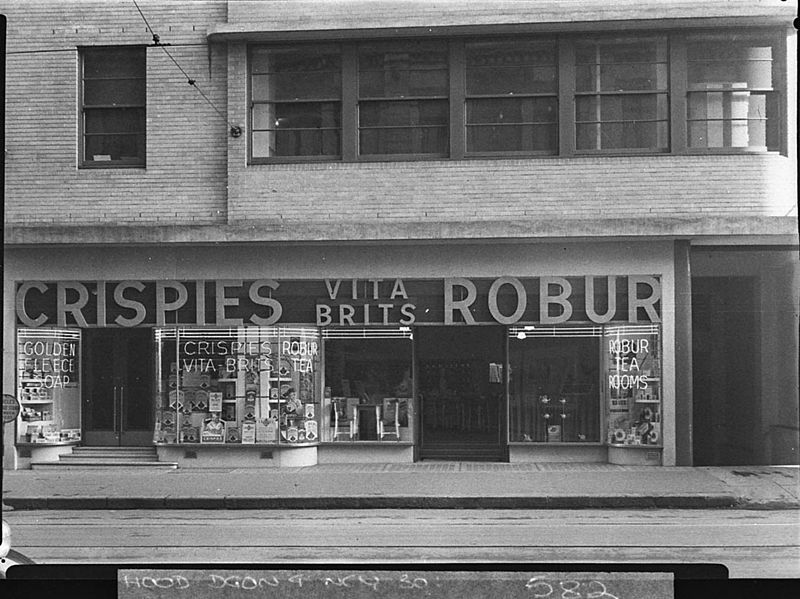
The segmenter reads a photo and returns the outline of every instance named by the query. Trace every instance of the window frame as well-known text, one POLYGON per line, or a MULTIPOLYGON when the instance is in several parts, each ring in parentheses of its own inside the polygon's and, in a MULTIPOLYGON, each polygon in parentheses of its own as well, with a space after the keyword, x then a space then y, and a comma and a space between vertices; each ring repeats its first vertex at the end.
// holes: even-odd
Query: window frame
MULTIPOLYGON (((783 29, 769 26, 727 27, 723 29, 635 29, 591 34, 592 42, 607 39, 651 39, 664 38, 666 45, 666 88, 637 93, 664 95, 666 99, 667 144, 665 148, 633 148, 577 149, 577 98, 586 95, 576 91, 575 72, 575 53, 578 42, 587 40, 587 34, 576 32, 523 32, 503 37, 489 31, 481 35, 444 37, 440 36, 402 38, 324 39, 298 42, 295 46, 338 43, 342 51, 341 156, 334 158, 322 156, 290 156, 255 158, 248 151, 248 164, 323 162, 364 163, 370 162, 481 159, 537 159, 583 157, 654 156, 698 154, 718 155, 735 154, 780 154, 786 156, 788 152, 788 113, 786 61, 786 35, 783 29), (359 133, 358 46, 363 43, 417 41, 421 40, 443 41, 448 45, 449 91, 448 145, 446 154, 359 154, 359 133), (509 151, 467 151, 467 130, 466 49, 467 43, 499 41, 542 41, 555 39, 557 55, 557 117, 556 126, 557 146, 552 153, 533 150, 509 151), (687 40, 726 35, 740 39, 756 38, 769 41, 773 49, 773 89, 780 114, 771 117, 778 121, 776 136, 779 140, 774 150, 747 147, 719 148, 691 148, 688 144, 688 91, 686 49, 687 40)), ((285 42, 253 42, 248 49, 248 58, 252 47, 265 48, 287 46, 285 42)), ((250 103, 251 70, 248 63, 248 107, 250 103)), ((248 111, 248 119, 252 119, 252 110, 248 111)))
POLYGON ((772 28, 741 28, 735 29, 694 31, 674 34, 675 44, 680 54, 680 85, 673 91, 675 98, 673 103, 678 105, 680 116, 678 127, 684 137, 683 151, 687 154, 696 155, 731 155, 754 154, 758 155, 773 154, 788 155, 788 107, 786 61, 787 43, 786 36, 772 28), (767 42, 773 50, 772 63, 772 88, 770 93, 775 96, 778 114, 771 117, 778 120, 775 136, 777 140, 774 149, 763 149, 751 146, 692 147, 689 142, 689 95, 698 91, 689 89, 688 70, 689 63, 686 53, 687 45, 694 41, 711 40, 715 38, 722 39, 726 33, 740 42, 751 40, 767 42))
MULTIPOLYGON (((489 36, 465 40, 462 45, 462 61, 458 64, 463 80, 458 87, 463 91, 463 102, 460 95, 459 100, 464 107, 463 116, 464 156, 469 158, 498 157, 512 157, 510 158, 558 156, 559 154, 561 132, 560 128, 562 99, 561 94, 562 85, 560 79, 561 66, 560 43, 559 36, 553 35, 533 36, 495 37, 489 36), (554 92, 544 92, 540 91, 504 94, 500 93, 482 94, 470 93, 467 89, 467 73, 468 67, 466 53, 467 46, 471 43, 492 43, 490 42, 503 43, 519 42, 521 44, 528 42, 535 45, 548 43, 552 44, 555 55, 556 83, 554 92), (486 126, 487 124, 470 124, 467 119, 468 107, 469 100, 493 100, 506 98, 510 99, 535 100, 546 98, 554 98, 556 107, 555 134, 555 143, 552 150, 537 150, 533 149, 517 150, 480 150, 470 151, 467 146, 470 127, 486 126)), ((546 123, 530 122, 532 123, 514 123, 513 126, 538 126, 546 123)), ((543 65, 524 65, 536 68, 543 65)))
POLYGON ((267 163, 324 162, 339 162, 344 161, 344 127, 343 118, 345 111, 343 107, 345 100, 344 70, 342 67, 340 76, 341 92, 338 99, 320 98, 278 102, 256 101, 253 97, 253 56, 256 51, 263 48, 280 51, 304 48, 318 49, 324 47, 335 47, 339 49, 343 63, 344 59, 343 44, 336 42, 315 42, 293 45, 289 45, 285 43, 274 45, 250 45, 247 49, 247 97, 248 105, 247 116, 248 138, 248 159, 251 164, 267 163), (340 141, 338 154, 330 154, 282 156, 253 156, 254 115, 254 108, 255 104, 286 103, 335 103, 340 105, 339 135, 340 141))
POLYGON ((78 149, 78 168, 86 169, 146 168, 147 156, 147 45, 131 45, 85 46, 78 47, 78 133, 79 140, 78 149), (91 52, 109 51, 110 50, 125 50, 140 53, 142 77, 106 77, 89 80, 112 79, 141 80, 143 102, 120 105, 116 104, 106 105, 99 104, 87 105, 85 87, 86 80, 85 71, 86 53, 91 52), (141 135, 143 140, 141 154, 134 160, 114 160, 100 161, 87 159, 87 138, 96 135, 86 132, 86 118, 87 110, 140 110, 143 130, 134 134, 141 135))
MULTIPOLYGON (((573 109, 570 113, 573 130, 570 146, 576 155, 589 156, 624 155, 661 155, 671 153, 672 145, 672 129, 673 125, 671 108, 672 84, 670 69, 672 55, 670 53, 671 41, 668 32, 650 31, 648 32, 626 32, 622 34, 617 32, 594 36, 590 39, 573 37, 570 41, 573 71, 570 91, 573 109), (595 98, 598 104, 597 109, 599 113, 602 97, 619 97, 648 96, 664 95, 666 102, 666 144, 664 148, 651 147, 611 148, 578 148, 578 124, 593 123, 597 126, 614 123, 621 124, 635 120, 615 120, 579 121, 577 113, 578 98, 595 98), (578 65, 575 55, 575 50, 579 43, 588 41, 597 44, 620 42, 640 42, 657 41, 661 38, 665 46, 665 63, 656 62, 648 63, 654 65, 665 64, 667 81, 665 87, 645 90, 626 89, 608 90, 598 89, 578 91, 575 77, 578 65)), ((599 71, 602 66, 622 64, 648 64, 643 61, 635 63, 593 63, 599 71)), ((660 123, 662 119, 649 119, 645 122, 660 123)), ((592 63, 579 63, 584 66, 592 63)), ((564 67, 561 62, 558 67, 564 67)))

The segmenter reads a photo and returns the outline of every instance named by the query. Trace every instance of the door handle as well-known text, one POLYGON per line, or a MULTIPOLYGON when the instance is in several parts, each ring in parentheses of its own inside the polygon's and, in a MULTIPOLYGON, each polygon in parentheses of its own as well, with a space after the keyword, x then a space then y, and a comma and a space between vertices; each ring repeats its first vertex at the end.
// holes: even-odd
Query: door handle
POLYGON ((117 432, 117 390, 118 388, 115 384, 113 387, 113 421, 112 426, 114 434, 117 432))
POLYGON ((120 386, 120 402, 119 400, 120 417, 119 428, 121 434, 124 429, 125 412, 124 407, 124 394, 125 386, 120 386))

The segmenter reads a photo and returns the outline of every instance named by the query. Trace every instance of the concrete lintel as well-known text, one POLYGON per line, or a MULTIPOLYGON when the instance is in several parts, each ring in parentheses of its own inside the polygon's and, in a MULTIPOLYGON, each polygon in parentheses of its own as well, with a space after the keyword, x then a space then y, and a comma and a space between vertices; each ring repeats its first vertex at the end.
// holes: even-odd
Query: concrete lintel
POLYGON ((392 222, 347 222, 335 223, 286 221, 265 223, 247 222, 228 224, 194 225, 160 225, 22 226, 8 225, 5 230, 4 243, 6 247, 54 245, 115 245, 273 243, 338 243, 428 241, 514 241, 570 239, 574 241, 655 238, 671 239, 722 240, 732 244, 747 242, 757 237, 764 243, 797 244, 798 225, 796 217, 742 216, 738 217, 647 217, 602 219, 567 218, 542 220, 526 219, 495 221, 392 222))

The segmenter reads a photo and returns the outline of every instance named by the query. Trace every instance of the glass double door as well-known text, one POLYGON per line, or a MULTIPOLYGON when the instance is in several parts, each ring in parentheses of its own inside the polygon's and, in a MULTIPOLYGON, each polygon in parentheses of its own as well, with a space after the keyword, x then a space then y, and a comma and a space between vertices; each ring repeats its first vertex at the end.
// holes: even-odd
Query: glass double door
POLYGON ((475 461, 504 461, 507 457, 507 445, 504 441, 506 378, 504 373, 505 357, 505 328, 492 326, 430 327, 419 326, 414 331, 417 355, 418 389, 421 402, 421 430, 420 459, 475 461))
POLYGON ((83 399, 84 445, 95 446, 144 446, 152 444, 153 430, 152 426, 154 382, 153 370, 154 354, 154 343, 152 330, 148 329, 86 329, 84 337, 84 386, 83 399))

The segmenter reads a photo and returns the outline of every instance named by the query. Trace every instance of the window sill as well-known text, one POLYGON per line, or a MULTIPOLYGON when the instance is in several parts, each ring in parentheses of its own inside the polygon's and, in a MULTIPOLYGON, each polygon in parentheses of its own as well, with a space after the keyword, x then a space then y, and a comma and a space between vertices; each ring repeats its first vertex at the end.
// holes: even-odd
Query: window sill
POLYGON ((146 169, 146 165, 143 163, 130 164, 110 161, 109 162, 95 163, 83 163, 78 166, 79 170, 93 170, 116 169, 146 169))

